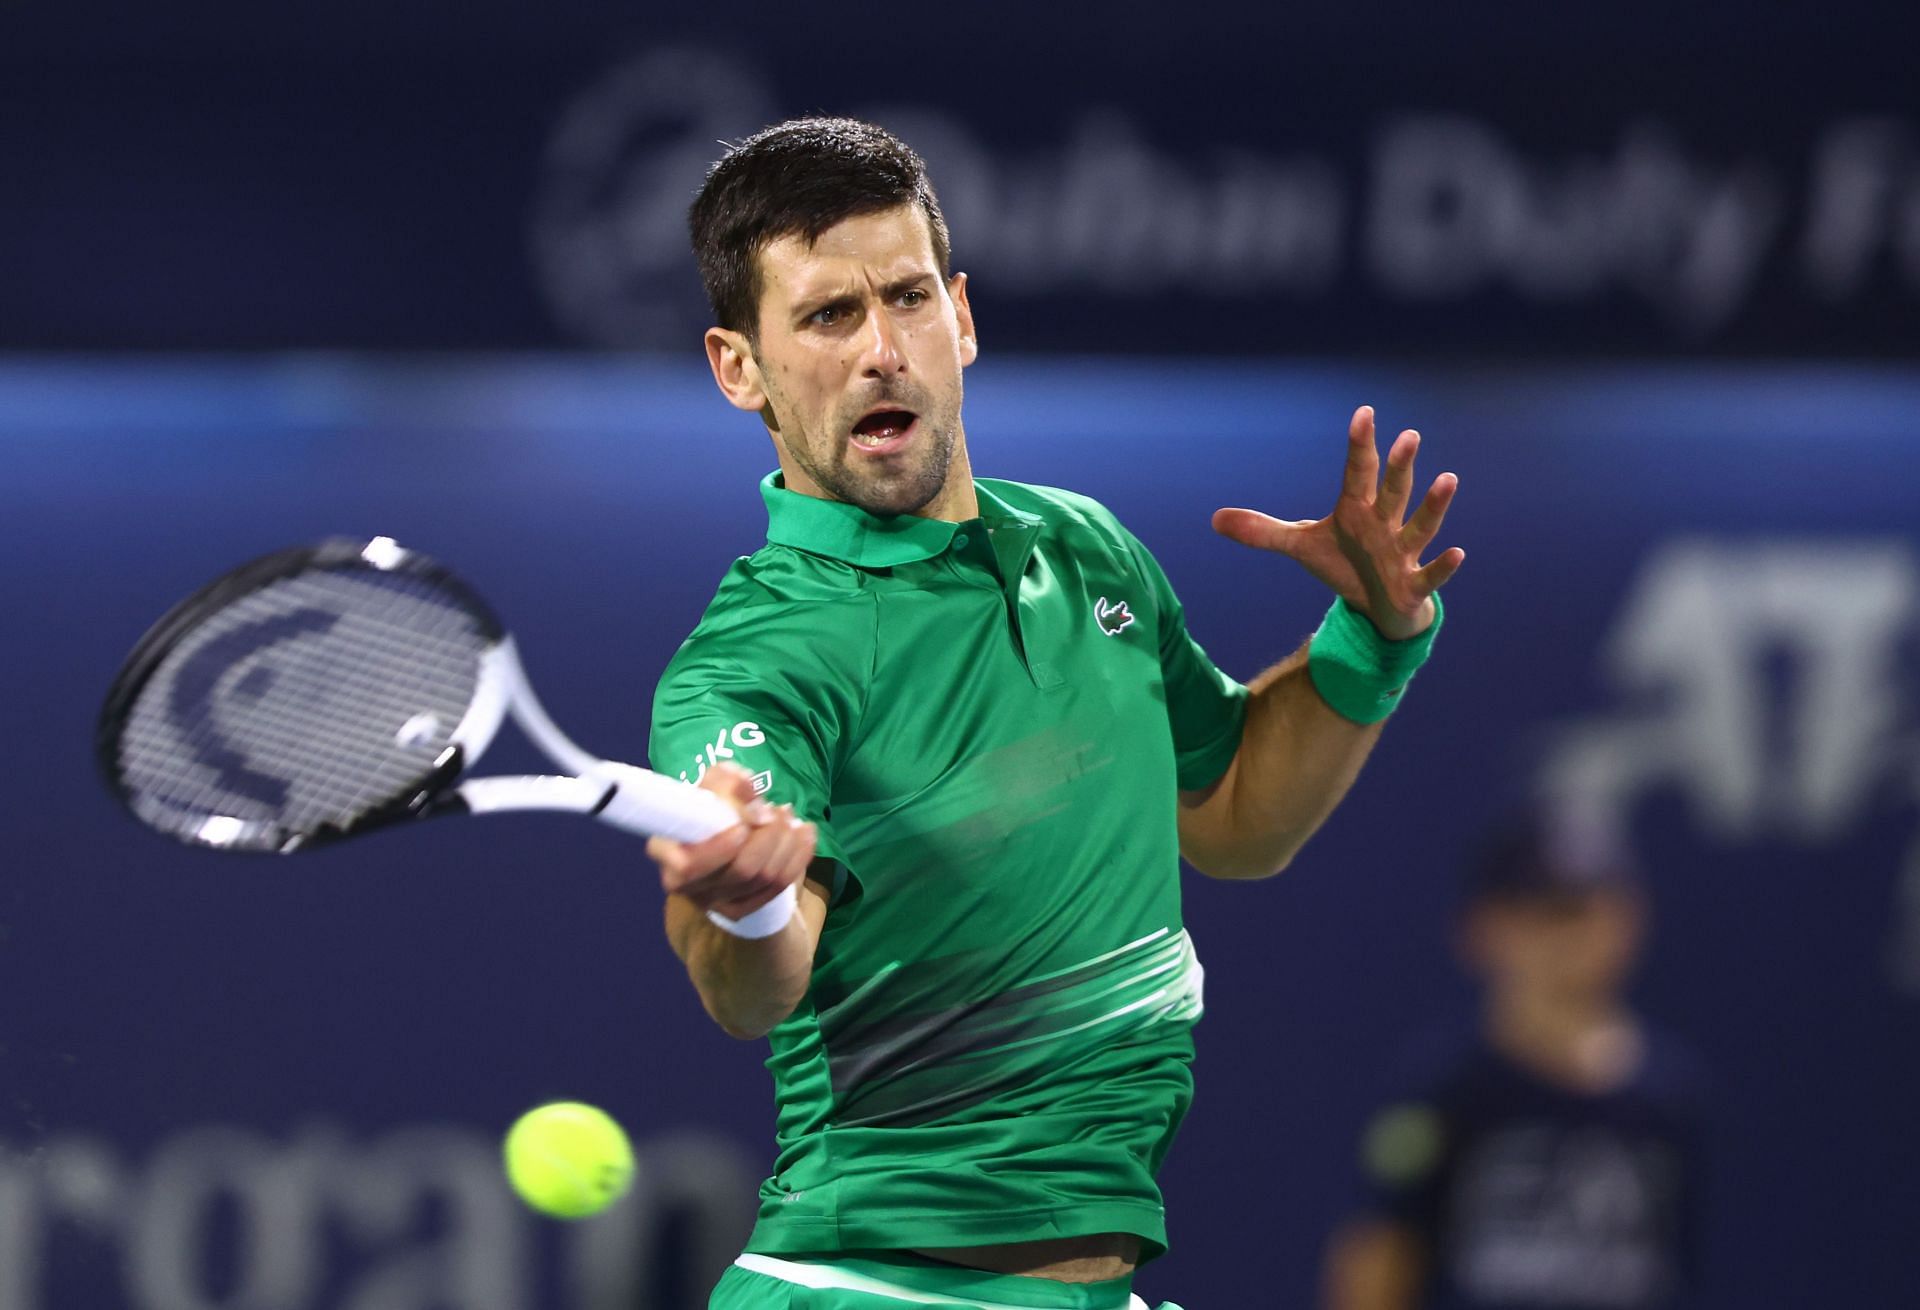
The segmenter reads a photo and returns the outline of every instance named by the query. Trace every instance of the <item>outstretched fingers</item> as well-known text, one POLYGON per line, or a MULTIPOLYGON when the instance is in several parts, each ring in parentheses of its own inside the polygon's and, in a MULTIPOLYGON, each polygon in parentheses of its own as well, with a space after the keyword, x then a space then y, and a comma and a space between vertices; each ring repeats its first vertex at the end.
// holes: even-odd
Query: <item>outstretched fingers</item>
POLYGON ((1414 480, 1414 463, 1420 440, 1418 432, 1410 429, 1400 433, 1390 449, 1379 494, 1375 502, 1375 511, 1384 522, 1397 527, 1407 506, 1414 480))
POLYGON ((1449 549, 1427 565, 1416 572, 1414 576, 1415 591, 1423 600, 1447 584, 1465 560, 1465 553, 1463 549, 1456 547, 1449 549))
POLYGON ((1245 508, 1219 509, 1212 518, 1218 533, 1247 546, 1287 555, 1348 600, 1388 597, 1399 607, 1410 583, 1422 601, 1450 578, 1464 560, 1464 551, 1450 550, 1423 569, 1418 562, 1439 531, 1457 487, 1457 478, 1449 472, 1436 479, 1409 519, 1407 513, 1415 483, 1415 463, 1422 436, 1413 429, 1402 430, 1387 453, 1384 474, 1376 444, 1375 414, 1371 406, 1361 406, 1352 413, 1341 497, 1332 514, 1323 519, 1288 521, 1245 508))
POLYGON ((1458 486, 1458 478, 1450 472, 1439 475, 1413 515, 1402 529, 1400 535, 1401 545, 1416 557, 1429 546, 1439 531, 1458 486))
POLYGON ((1240 508, 1225 508, 1215 512, 1211 524, 1218 533, 1246 546, 1296 556, 1302 536, 1313 525, 1313 521, 1290 521, 1278 519, 1255 510, 1240 508))
POLYGON ((1379 474, 1379 463, 1375 440, 1374 412, 1370 406, 1360 406, 1354 413, 1349 425, 1349 443, 1343 481, 1343 496, 1352 497, 1369 504, 1374 500, 1379 474))

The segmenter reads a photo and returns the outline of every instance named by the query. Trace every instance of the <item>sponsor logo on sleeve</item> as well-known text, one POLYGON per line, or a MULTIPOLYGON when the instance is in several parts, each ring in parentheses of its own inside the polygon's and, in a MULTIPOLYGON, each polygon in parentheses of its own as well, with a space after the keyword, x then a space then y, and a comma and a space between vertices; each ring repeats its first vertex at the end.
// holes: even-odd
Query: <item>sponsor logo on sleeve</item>
MULTIPOLYGON (((749 721, 743 721, 721 729, 713 740, 705 745, 693 758, 688 769, 678 775, 683 782, 698 783, 712 766, 724 760, 733 760, 738 750, 746 750, 766 744, 768 738, 759 724, 749 721)), ((755 775, 756 795, 771 785, 771 770, 755 775), (761 778, 766 779, 766 786, 761 785, 761 778)))

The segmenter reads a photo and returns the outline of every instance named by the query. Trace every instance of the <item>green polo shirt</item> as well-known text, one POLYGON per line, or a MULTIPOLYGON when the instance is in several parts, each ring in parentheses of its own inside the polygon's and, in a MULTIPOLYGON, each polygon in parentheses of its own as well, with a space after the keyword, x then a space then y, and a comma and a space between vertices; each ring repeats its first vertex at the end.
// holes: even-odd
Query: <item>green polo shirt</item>
POLYGON ((1200 1014, 1200 970, 1180 919, 1176 792, 1215 782, 1238 749, 1247 691, 1216 668, 1187 633, 1181 608, 1153 557, 1099 504, 1070 492, 978 479, 979 518, 958 524, 909 516, 888 518, 785 490, 776 473, 762 484, 769 515, 768 545, 737 563, 663 676, 654 704, 653 767, 692 781, 721 759, 747 768, 760 792, 818 824, 820 852, 840 867, 807 998, 770 1036, 780 1152, 748 1250, 774 1255, 983 1244, 1116 1231, 1137 1233, 1157 1255, 1167 1239, 1155 1173, 1190 1100, 1191 1027, 1200 1014))

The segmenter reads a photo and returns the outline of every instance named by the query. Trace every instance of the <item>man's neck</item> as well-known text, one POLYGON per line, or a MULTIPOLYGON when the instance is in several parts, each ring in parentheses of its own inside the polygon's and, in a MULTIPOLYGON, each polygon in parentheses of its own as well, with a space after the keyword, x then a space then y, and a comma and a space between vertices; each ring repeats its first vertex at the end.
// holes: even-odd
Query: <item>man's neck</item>
POLYGON ((918 512, 919 516, 949 522, 965 522, 979 517, 978 500, 965 441, 957 442, 945 484, 932 500, 918 512))
POLYGON ((1570 998, 1512 991, 1490 993, 1484 1017, 1484 1031, 1493 1047, 1511 1060, 1548 1081, 1574 1091, 1592 1094, 1608 1092, 1628 1081, 1640 1067, 1644 1044, 1637 1019, 1616 997, 1570 998))

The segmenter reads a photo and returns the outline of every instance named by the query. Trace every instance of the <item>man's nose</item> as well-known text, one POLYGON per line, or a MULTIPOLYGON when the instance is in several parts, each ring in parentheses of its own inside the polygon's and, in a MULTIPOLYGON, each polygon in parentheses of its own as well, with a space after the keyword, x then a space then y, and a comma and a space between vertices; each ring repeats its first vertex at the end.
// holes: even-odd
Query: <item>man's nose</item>
POLYGON ((878 377, 903 372, 907 364, 899 329, 883 305, 868 315, 863 336, 861 362, 863 376, 878 377))

